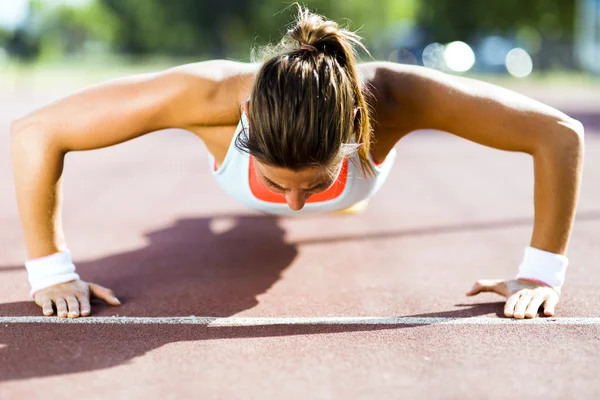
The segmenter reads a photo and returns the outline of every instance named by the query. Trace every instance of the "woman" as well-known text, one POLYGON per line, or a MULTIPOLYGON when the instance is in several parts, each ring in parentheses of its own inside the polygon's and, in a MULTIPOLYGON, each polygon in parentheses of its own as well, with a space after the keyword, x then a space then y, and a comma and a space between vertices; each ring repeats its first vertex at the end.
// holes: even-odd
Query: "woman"
POLYGON ((66 152, 95 149, 120 143, 159 129, 180 128, 193 132, 207 145, 215 178, 226 192, 253 208, 280 215, 360 209, 381 186, 395 159, 394 145, 408 133, 422 129, 438 129, 493 148, 532 154, 535 168, 535 216, 533 234, 515 279, 477 281, 467 295, 493 291, 507 297, 504 314, 516 318, 534 318, 542 305, 546 316, 554 315, 568 261, 565 255, 574 217, 581 176, 583 155, 583 127, 579 122, 550 107, 493 85, 418 67, 379 62, 356 65, 354 47, 361 46, 358 36, 300 7, 296 24, 260 65, 218 60, 177 67, 160 73, 130 77, 95 86, 44 107, 12 123, 12 154, 19 208, 29 259, 26 264, 34 298, 46 316, 54 314, 53 305, 59 317, 90 316, 90 295, 119 306, 119 301, 110 290, 79 279, 63 236, 60 214, 62 166, 66 152))

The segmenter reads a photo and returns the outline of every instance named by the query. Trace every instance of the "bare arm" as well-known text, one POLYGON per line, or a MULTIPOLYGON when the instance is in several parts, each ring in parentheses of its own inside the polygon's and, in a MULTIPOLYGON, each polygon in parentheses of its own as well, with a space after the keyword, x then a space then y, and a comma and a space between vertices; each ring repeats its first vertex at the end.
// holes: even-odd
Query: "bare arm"
POLYGON ((566 253, 576 207, 581 179, 584 148, 583 127, 579 122, 551 107, 511 91, 479 81, 450 75, 423 68, 385 64, 382 74, 390 84, 389 97, 397 110, 402 110, 392 124, 399 126, 399 133, 419 129, 436 129, 448 132, 474 142, 497 149, 524 152, 533 156, 535 176, 535 216, 531 247, 560 254, 566 253))
POLYGON ((385 126, 396 141, 411 131, 422 129, 435 129, 445 131, 480 144, 502 150, 523 152, 533 156, 535 181, 534 193, 535 211, 533 235, 515 279, 478 280, 466 294, 472 296, 482 292, 494 292, 507 297, 504 309, 504 316, 518 318, 534 318, 542 306, 546 316, 554 315, 566 269, 565 256, 573 223, 581 179, 584 148, 584 130, 582 124, 553 108, 511 91, 479 81, 450 75, 424 68, 381 63, 374 68, 384 106, 379 108, 385 126))
POLYGON ((211 61, 176 68, 162 72, 125 78, 92 87, 52 103, 14 122, 11 128, 11 151, 19 211, 29 258, 36 258, 54 253, 66 247, 60 216, 61 195, 60 182, 65 156, 70 151, 91 150, 118 144, 154 131, 167 128, 181 128, 194 131, 197 127, 231 123, 230 119, 235 118, 235 100, 239 78, 248 69, 248 65, 225 61, 211 61))

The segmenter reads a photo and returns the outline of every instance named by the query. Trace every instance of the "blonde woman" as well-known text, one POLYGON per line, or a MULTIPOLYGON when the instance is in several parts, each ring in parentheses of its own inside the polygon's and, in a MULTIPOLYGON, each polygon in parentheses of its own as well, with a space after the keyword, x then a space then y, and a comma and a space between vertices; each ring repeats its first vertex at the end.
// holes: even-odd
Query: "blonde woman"
POLYGON ((546 105, 493 85, 424 68, 383 62, 355 63, 355 48, 362 45, 359 36, 299 7, 297 22, 259 65, 217 60, 182 66, 162 72, 126 78, 91 87, 37 110, 13 123, 11 147, 20 216, 28 254, 27 269, 33 297, 45 315, 74 318, 91 315, 90 296, 114 305, 121 304, 111 290, 79 279, 61 228, 61 176, 67 152, 96 149, 113 145, 165 128, 182 128, 194 133, 206 144, 211 156, 211 171, 224 191, 250 207, 269 213, 281 215, 360 210, 383 184, 396 158, 394 147, 403 136, 420 129, 438 129, 493 148, 531 154, 535 167, 535 214, 533 234, 514 279, 477 281, 467 295, 493 291, 507 297, 504 315, 516 318, 534 318, 541 306, 546 316, 554 315, 569 260, 565 256, 572 227, 581 177, 583 154, 583 127, 579 122, 546 105))

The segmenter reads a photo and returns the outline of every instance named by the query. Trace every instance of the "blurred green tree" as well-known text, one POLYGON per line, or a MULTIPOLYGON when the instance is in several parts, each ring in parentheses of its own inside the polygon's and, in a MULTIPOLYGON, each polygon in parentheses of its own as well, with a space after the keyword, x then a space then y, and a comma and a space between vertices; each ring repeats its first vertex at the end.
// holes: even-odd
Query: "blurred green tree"
POLYGON ((114 38, 117 18, 98 2, 94 2, 81 6, 74 6, 64 3, 49 3, 42 0, 31 0, 29 13, 25 29, 27 37, 36 39, 39 50, 39 57, 41 61, 80 53, 85 50, 91 51, 90 47, 95 45, 105 48, 114 38))
MULTIPOLYGON (((140 55, 157 52, 179 55, 203 55, 207 57, 232 57, 248 59, 251 46, 279 41, 295 15, 295 6, 288 1, 278 0, 263 0, 259 4, 241 0, 98 0, 118 18, 118 25, 115 44, 119 51, 140 55)), ((376 0, 369 2, 362 0, 306 0, 301 3, 310 9, 355 30, 365 37, 367 45, 375 44, 385 38, 387 28, 403 20, 415 17, 418 0, 376 0)))
POLYGON ((441 42, 446 42, 456 40, 470 40, 480 34, 511 34, 523 28, 535 28, 544 39, 570 41, 573 37, 575 18, 575 0, 502 0, 492 1, 470 0, 422 0, 418 19, 429 39, 441 42))
MULTIPOLYGON (((252 46, 276 42, 282 37, 295 15, 295 7, 290 0, 262 0, 258 3, 244 0, 93 0, 77 5, 66 2, 48 2, 44 0, 31 0, 32 10, 25 33, 20 38, 27 38, 27 43, 40 42, 42 58, 47 59, 89 50, 95 46, 105 52, 116 51, 123 54, 142 55, 168 55, 193 57, 197 59, 226 57, 248 60, 252 46)), ((544 40, 560 40, 571 41, 573 32, 575 0, 495 0, 484 2, 479 0, 305 0, 301 3, 310 9, 356 31, 365 38, 365 43, 376 57, 385 57, 395 42, 400 42, 407 26, 417 22, 429 40, 444 42, 455 40, 470 41, 480 35, 526 33, 534 36, 539 33, 544 40)), ((9 41, 12 34, 5 35, 5 41, 9 41)))

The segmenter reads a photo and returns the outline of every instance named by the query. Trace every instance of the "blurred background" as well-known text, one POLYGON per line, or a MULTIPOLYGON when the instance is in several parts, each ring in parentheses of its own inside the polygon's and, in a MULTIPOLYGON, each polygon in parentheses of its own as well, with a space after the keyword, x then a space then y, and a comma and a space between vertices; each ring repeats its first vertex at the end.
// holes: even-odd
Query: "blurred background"
MULTIPOLYGON (((183 63, 223 57, 249 62, 252 47, 279 40, 295 14, 290 1, 274 0, 249 1, 245 0, 0 0, 0 76, 5 92, 37 79, 54 82, 94 81, 131 72, 160 69, 183 63)), ((454 73, 481 76, 494 80, 539 80, 584 85, 597 81, 600 74, 600 0, 305 0, 303 5, 360 33, 375 59, 421 65, 454 73)))

